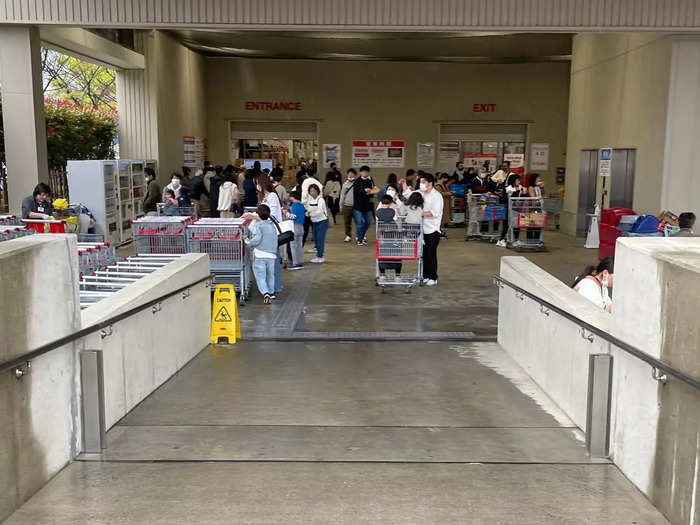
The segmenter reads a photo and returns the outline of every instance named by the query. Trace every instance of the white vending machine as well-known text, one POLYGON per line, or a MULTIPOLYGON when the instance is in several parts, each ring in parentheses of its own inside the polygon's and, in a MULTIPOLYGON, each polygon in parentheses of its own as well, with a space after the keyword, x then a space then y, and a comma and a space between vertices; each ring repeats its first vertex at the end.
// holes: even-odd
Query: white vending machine
POLYGON ((122 243, 119 195, 117 189, 117 174, 118 166, 116 160, 84 160, 80 161, 68 160, 67 165, 67 177, 71 202, 83 204, 92 212, 96 222, 95 227, 96 233, 104 235, 105 241, 114 244, 122 243))

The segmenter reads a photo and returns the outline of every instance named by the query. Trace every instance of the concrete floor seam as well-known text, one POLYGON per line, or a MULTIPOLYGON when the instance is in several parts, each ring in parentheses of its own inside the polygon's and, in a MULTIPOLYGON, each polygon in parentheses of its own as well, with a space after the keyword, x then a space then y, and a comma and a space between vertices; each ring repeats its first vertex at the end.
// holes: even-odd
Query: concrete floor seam
POLYGON ((553 462, 531 461, 438 461, 372 460, 287 460, 273 459, 269 460, 259 459, 204 459, 200 460, 150 459, 146 460, 114 459, 98 459, 77 457, 75 461, 83 463, 122 464, 231 464, 276 464, 282 466, 293 464, 351 464, 356 465, 369 464, 374 465, 378 464, 405 465, 485 465, 539 465, 562 466, 614 466, 610 460, 601 460, 597 462, 553 462))
POLYGON ((563 429, 578 430, 577 426, 465 426, 446 426, 442 425, 422 426, 400 425, 372 425, 370 426, 362 425, 289 425, 257 424, 242 424, 240 425, 232 424, 149 424, 118 423, 112 428, 123 427, 134 427, 187 428, 205 428, 209 427, 216 428, 299 428, 340 429, 344 428, 351 429, 385 429, 389 428, 404 429, 493 429, 563 429))

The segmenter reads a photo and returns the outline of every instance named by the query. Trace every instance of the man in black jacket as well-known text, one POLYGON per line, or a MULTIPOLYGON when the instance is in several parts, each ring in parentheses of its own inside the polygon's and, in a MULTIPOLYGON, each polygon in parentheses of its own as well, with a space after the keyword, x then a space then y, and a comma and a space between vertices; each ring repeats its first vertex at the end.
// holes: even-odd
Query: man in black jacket
POLYGON ((189 185, 189 196, 192 201, 197 203, 199 207, 199 216, 207 216, 209 209, 209 192, 205 185, 203 177, 204 174, 202 170, 197 170, 195 174, 191 179, 189 185))
POLYGON ((357 233, 357 242, 358 246, 367 244, 365 236, 372 222, 372 217, 373 205, 371 195, 376 193, 374 183, 370 175, 370 169, 367 165, 360 167, 360 176, 356 181, 354 185, 354 198, 353 207, 357 233))
POLYGON ((144 213, 148 213, 155 214, 157 211, 157 204, 162 201, 162 191, 161 187, 156 180, 156 175, 154 169, 146 166, 145 171, 145 178, 147 182, 146 196, 144 196, 143 207, 144 213))

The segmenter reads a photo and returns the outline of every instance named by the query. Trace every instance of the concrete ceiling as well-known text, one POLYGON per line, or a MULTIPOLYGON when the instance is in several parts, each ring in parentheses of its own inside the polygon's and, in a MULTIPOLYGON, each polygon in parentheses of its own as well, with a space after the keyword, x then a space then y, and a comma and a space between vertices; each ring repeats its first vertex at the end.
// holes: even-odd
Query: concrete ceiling
POLYGON ((179 30, 170 30, 165 32, 193 50, 208 56, 296 59, 349 60, 436 61, 490 63, 519 62, 564 61, 571 59, 572 34, 514 34, 471 32, 400 33, 388 32, 283 32, 261 31, 179 30))

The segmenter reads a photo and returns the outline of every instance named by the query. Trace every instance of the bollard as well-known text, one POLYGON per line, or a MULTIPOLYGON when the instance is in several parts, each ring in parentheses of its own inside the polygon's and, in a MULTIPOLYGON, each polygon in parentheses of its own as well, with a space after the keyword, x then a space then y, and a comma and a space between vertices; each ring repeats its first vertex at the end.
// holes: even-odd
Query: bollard
POLYGON ((591 457, 609 457, 609 449, 610 419, 611 401, 613 356, 606 354, 590 354, 589 361, 588 394, 586 428, 586 448, 591 457))
POLYGON ((106 439, 104 405, 103 366, 102 351, 94 350, 80 351, 82 399, 83 443, 82 452, 91 453, 101 453, 106 446, 106 439))

